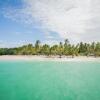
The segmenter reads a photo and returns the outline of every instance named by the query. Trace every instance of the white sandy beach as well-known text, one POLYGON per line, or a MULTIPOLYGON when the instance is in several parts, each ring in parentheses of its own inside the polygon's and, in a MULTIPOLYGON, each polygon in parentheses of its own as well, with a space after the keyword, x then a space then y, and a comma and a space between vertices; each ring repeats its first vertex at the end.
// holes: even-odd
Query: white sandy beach
POLYGON ((42 61, 100 61, 100 57, 94 58, 96 57, 92 57, 80 56, 72 58, 73 57, 62 56, 62 58, 60 58, 57 56, 50 56, 52 57, 43 56, 39 55, 41 56, 35 56, 25 55, 27 56, 19 55, 12 55, 14 56, 8 55, 3 55, 5 56, 0 56, 0 61, 5 60, 11 60, 9 61, 16 60, 24 60, 33 61, 31 60, 35 61, 33 60, 42 61))

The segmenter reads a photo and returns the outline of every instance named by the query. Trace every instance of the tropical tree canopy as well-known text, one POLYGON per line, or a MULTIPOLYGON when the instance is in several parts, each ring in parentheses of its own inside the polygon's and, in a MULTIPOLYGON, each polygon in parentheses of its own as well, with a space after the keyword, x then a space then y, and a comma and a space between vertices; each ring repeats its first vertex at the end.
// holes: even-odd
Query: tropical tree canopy
POLYGON ((35 44, 34 45, 32 44, 24 45, 20 47, 12 48, 0 48, 0 55, 48 55, 46 56, 53 55, 59 55, 61 57, 62 55, 67 56, 74 56, 72 57, 80 55, 81 56, 96 56, 94 57, 100 56, 100 42, 93 42, 89 44, 90 43, 85 43, 81 42, 75 45, 71 44, 70 43, 68 39, 66 39, 63 44, 63 42, 58 43, 60 44, 56 44, 52 46, 51 46, 47 44, 43 44, 43 46, 40 41, 41 40, 37 40, 35 44))

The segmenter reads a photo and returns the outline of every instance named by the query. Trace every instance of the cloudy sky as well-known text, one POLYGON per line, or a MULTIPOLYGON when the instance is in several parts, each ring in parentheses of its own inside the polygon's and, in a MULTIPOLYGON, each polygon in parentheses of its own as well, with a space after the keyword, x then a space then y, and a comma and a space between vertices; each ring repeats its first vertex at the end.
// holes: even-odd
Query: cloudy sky
POLYGON ((81 41, 85 42, 100 41, 100 0, 0 0, 0 47, 10 47, 17 46, 28 43, 33 43, 38 39, 42 41, 44 42, 42 43, 47 43, 52 44, 63 40, 67 38, 72 42, 70 43, 77 43, 81 41))

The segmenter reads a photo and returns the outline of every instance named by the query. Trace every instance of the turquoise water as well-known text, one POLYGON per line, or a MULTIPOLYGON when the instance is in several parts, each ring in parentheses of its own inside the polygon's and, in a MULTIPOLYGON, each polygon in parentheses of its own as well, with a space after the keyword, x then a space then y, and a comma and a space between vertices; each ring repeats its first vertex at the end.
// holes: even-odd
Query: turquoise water
POLYGON ((41 61, 12 61, 14 62, 9 61, 5 61, 1 62, 0 60, 0 100, 100 100, 100 62, 65 62, 41 61))

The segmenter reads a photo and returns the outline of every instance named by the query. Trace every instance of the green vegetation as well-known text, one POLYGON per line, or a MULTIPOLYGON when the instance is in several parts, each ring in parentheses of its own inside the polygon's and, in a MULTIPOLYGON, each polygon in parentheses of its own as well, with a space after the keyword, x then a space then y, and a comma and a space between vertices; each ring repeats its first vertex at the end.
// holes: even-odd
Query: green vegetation
POLYGON ((95 43, 95 42, 88 44, 90 43, 85 43, 81 42, 78 44, 74 45, 70 44, 70 43, 67 38, 64 42, 64 43, 61 42, 57 45, 58 44, 51 46, 47 44, 42 45, 40 41, 38 39, 36 42, 34 46, 31 44, 25 45, 21 47, 13 48, 0 48, 0 55, 47 55, 45 56, 55 55, 53 56, 59 55, 59 57, 64 56, 62 55, 67 56, 73 56, 71 57, 78 56, 93 56, 97 57, 100 56, 100 42, 95 43))

